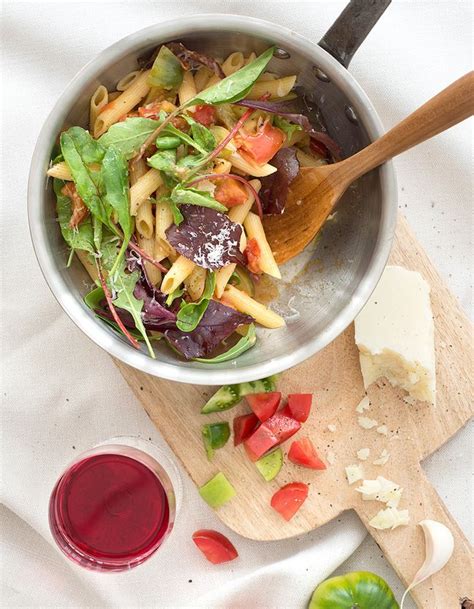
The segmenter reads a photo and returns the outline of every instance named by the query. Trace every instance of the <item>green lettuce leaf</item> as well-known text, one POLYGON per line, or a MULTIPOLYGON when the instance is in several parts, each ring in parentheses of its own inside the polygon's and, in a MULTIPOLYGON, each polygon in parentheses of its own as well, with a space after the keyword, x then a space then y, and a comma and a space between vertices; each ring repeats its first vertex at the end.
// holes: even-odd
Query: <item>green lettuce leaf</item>
POLYGON ((182 304, 177 315, 177 320, 176 324, 179 330, 186 332, 191 332, 197 327, 202 318, 215 291, 216 280, 215 273, 211 272, 208 272, 206 278, 205 286, 201 298, 196 302, 182 304))
POLYGON ((155 130, 159 126, 160 122, 152 119, 139 117, 131 117, 121 122, 113 124, 106 133, 101 136, 98 141, 100 145, 106 148, 113 145, 124 155, 127 160, 131 159, 139 150, 145 141, 155 130))
POLYGON ((176 89, 181 83, 183 79, 183 69, 179 60, 166 46, 162 46, 159 51, 157 56, 153 64, 148 80, 151 86, 157 87, 168 90, 176 89))
POLYGON ((194 358, 194 361, 198 361, 203 363, 214 364, 225 362, 236 358, 255 345, 257 339, 254 324, 250 324, 246 335, 239 339, 237 343, 227 351, 213 358, 194 358))
POLYGON ((274 119, 274 126, 282 130, 286 135, 288 141, 290 140, 294 132, 302 131, 302 127, 296 123, 292 123, 285 119, 275 114, 274 119))
POLYGON ((150 156, 147 160, 148 165, 158 170, 174 175, 176 168, 176 150, 160 150, 151 157, 150 156))
POLYGON ((61 193, 64 182, 58 179, 54 179, 53 184, 53 188, 56 195, 56 207, 58 220, 63 238, 72 250, 77 249, 85 250, 92 254, 95 252, 93 231, 92 226, 91 215, 86 218, 75 228, 70 228, 69 223, 72 215, 70 198, 61 193))

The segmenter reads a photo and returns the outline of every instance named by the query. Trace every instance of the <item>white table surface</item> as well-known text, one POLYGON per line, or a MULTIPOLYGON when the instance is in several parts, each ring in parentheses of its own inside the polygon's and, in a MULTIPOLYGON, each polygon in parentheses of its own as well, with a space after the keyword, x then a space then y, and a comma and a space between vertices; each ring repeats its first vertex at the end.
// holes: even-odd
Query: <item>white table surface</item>
MULTIPOLYGON (((98 440, 120 434, 141 434, 163 443, 105 353, 90 343, 63 314, 46 287, 34 259, 26 223, 26 182, 31 155, 39 129, 64 86, 87 61, 117 39, 152 23, 194 13, 223 12, 255 16, 280 23, 317 42, 342 9, 345 2, 216 0, 160 2, 4 3, 2 25, 3 60, 2 117, 2 374, 2 526, 2 607, 187 607, 202 606, 289 609, 304 607, 312 588, 353 551, 364 537, 363 527, 351 515, 303 538, 269 545, 237 540, 242 557, 238 563, 210 569, 189 545, 190 532, 200 527, 225 529, 203 504, 188 479, 184 480, 185 504, 174 544, 170 543, 147 564, 125 576, 105 577, 84 572, 64 561, 52 545, 47 526, 47 497, 62 465, 98 440), (217 594, 202 597, 210 589, 217 594)), ((390 127, 434 94, 471 68, 472 7, 470 1, 394 1, 358 52, 349 68, 372 100, 386 127, 390 127)), ((472 123, 464 123, 396 159, 399 188, 399 204, 419 239, 466 311, 472 315, 472 123)), ((429 477, 466 534, 472 538, 471 476, 472 468, 472 436, 466 428, 424 464, 429 477)), ((385 577, 400 597, 401 584, 368 537, 337 571, 369 569, 385 577)))

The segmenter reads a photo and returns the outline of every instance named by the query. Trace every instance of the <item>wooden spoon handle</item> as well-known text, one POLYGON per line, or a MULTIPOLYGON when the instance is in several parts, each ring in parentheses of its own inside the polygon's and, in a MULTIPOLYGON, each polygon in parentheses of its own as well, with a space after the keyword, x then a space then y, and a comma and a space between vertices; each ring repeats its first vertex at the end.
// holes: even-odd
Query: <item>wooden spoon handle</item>
POLYGON ((474 114, 474 70, 453 83, 414 112, 380 138, 358 153, 340 164, 345 166, 344 176, 349 183, 393 157, 453 126, 474 114))

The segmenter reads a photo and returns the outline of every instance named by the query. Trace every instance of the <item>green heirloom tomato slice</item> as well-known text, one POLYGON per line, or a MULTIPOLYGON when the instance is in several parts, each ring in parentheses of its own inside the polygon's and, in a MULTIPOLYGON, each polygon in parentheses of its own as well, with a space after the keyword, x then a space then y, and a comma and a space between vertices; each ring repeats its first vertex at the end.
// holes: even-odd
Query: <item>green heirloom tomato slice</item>
POLYGON ((333 577, 322 582, 314 591, 308 609, 399 609, 399 605, 387 583, 380 577, 370 572, 350 572, 342 576, 333 577))
POLYGON ((216 508, 220 507, 231 499, 237 494, 234 488, 223 473, 219 472, 210 480, 207 483, 200 487, 199 492, 201 496, 211 507, 216 508))
POLYGON ((230 436, 230 428, 228 422, 219 422, 215 423, 207 424, 202 427, 202 433, 204 445, 209 460, 211 460, 215 450, 223 447, 227 442, 230 436))
POLYGON ((201 410, 202 414, 224 411, 233 407, 246 395, 256 393, 271 392, 275 390, 277 377, 278 376, 274 375, 260 380, 232 385, 226 385, 220 388, 208 401, 201 410))
POLYGON ((283 463, 283 454, 281 448, 277 448, 276 450, 261 458, 256 461, 255 464, 257 468, 263 477, 266 481, 270 481, 274 479, 280 471, 282 467, 283 463))

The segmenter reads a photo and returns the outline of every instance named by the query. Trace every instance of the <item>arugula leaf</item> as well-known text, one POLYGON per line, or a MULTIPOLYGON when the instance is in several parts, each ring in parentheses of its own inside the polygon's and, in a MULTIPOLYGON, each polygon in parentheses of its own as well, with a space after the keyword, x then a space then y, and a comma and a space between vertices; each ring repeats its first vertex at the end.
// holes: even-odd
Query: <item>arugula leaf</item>
POLYGON ((256 343, 257 338, 254 324, 250 324, 246 335, 241 338, 236 344, 227 351, 213 358, 192 358, 196 361, 204 363, 215 364, 225 362, 236 358, 246 351, 253 347, 256 343))
POLYGON ((180 298, 184 293, 185 289, 184 287, 180 288, 179 287, 169 294, 165 302, 165 303, 168 307, 171 306, 175 299, 180 298))
POLYGON ((134 290, 139 277, 139 272, 129 273, 126 272, 123 264, 113 278, 109 278, 112 290, 116 295, 113 303, 115 307, 123 309, 131 314, 137 329, 142 336, 146 344, 151 357, 156 358, 141 317, 141 313, 144 302, 135 298, 134 294, 134 290))
POLYGON ((200 145, 199 143, 195 141, 192 137, 180 130, 175 127, 170 122, 166 127, 162 133, 165 135, 169 135, 177 137, 183 142, 189 145, 197 150, 203 154, 207 154, 208 150, 200 145))
POLYGON ((111 270, 117 258, 118 254, 118 249, 119 241, 117 236, 112 234, 105 228, 103 231, 104 234, 102 240, 99 253, 100 255, 100 263, 101 267, 109 273, 111 270))
POLYGON ((209 104, 234 103, 244 98, 250 90, 257 79, 265 69, 273 55, 274 47, 271 47, 249 64, 205 90, 199 93, 183 106, 186 107, 204 103, 209 104))
POLYGON ((178 184, 171 193, 170 198, 176 205, 185 204, 196 205, 213 209, 222 212, 227 212, 227 207, 226 207, 217 201, 207 192, 198 190, 194 188, 185 188, 178 184))
POLYGON ((121 122, 113 124, 106 133, 101 136, 98 140, 99 144, 105 148, 113 145, 129 160, 137 153, 144 142, 156 129, 159 126, 160 122, 152 119, 139 117, 131 117, 121 122))
POLYGON ((166 46, 162 46, 159 51, 151 69, 148 81, 151 86, 158 87, 163 89, 170 90, 177 88, 181 83, 183 79, 183 69, 179 60, 166 46))
POLYGON ((158 170, 163 171, 167 173, 174 173, 176 166, 176 150, 162 150, 147 159, 148 165, 158 170))
POLYGON ((212 152, 217 144, 214 136, 211 130, 202 124, 198 122, 191 117, 184 114, 183 113, 183 117, 188 123, 191 127, 191 132, 193 140, 203 149, 204 149, 208 152, 212 152))
POLYGON ((296 123, 292 123, 285 119, 275 114, 274 119, 274 126, 282 130, 286 135, 288 141, 290 141, 293 134, 298 131, 302 131, 302 127, 296 123))
POLYGON ((196 303, 183 303, 177 315, 176 327, 183 332, 191 332, 197 327, 203 316, 215 291, 216 279, 214 271, 207 273, 205 285, 201 298, 196 303))
POLYGON ((180 138, 176 136, 171 135, 169 136, 161 136, 157 138, 155 143, 158 150, 168 150, 175 149, 179 146, 181 142, 180 138))
MULTIPOLYGON (((105 322, 109 326, 122 336, 124 335, 121 330, 115 322, 104 315, 100 311, 100 305, 105 299, 105 295, 102 287, 97 287, 87 294, 84 298, 84 302, 95 314, 99 318, 105 322)), ((129 328, 128 331, 136 340, 143 340, 142 335, 135 329, 129 328)))
POLYGON ((101 172, 94 169, 91 165, 102 162, 105 152, 101 145, 91 137, 87 131, 79 127, 73 127, 62 133, 60 139, 61 150, 73 178, 78 193, 91 213, 108 226, 110 222, 110 210, 103 198, 101 172))
POLYGON ((58 179, 54 179, 53 184, 53 188, 57 198, 56 207, 58 220, 63 238, 72 250, 79 249, 85 250, 91 253, 95 252, 91 217, 89 216, 82 221, 76 228, 71 228, 69 224, 72 215, 71 208, 71 202, 70 198, 60 192, 65 182, 58 179))

